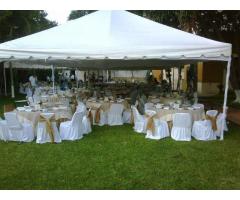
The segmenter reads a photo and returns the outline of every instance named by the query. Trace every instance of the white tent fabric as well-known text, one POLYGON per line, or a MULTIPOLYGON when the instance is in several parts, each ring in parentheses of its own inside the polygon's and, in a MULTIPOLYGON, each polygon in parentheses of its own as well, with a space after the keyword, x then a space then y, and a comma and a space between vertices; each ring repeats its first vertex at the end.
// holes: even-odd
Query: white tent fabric
POLYGON ((147 70, 139 70, 131 71, 127 70, 129 71, 125 70, 117 70, 115 72, 115 70, 110 72, 113 74, 114 78, 132 78, 130 77, 137 78, 145 78, 147 73, 147 70))
MULTIPOLYGON (((123 63, 122 65, 118 65, 118 67, 127 68, 125 60, 138 60, 131 65, 139 66, 139 60, 152 60, 156 59, 160 65, 161 61, 192 60, 226 60, 231 54, 231 44, 223 43, 208 39, 166 26, 136 15, 126 11, 98 11, 86 16, 70 21, 65 24, 37 33, 24 37, 0 44, 0 60, 6 60, 10 59, 14 60, 45 61, 56 63, 60 62, 71 63, 81 65, 81 60, 94 61, 91 65, 104 66, 107 62, 101 62, 104 60, 118 60, 118 63, 123 63)), ((149 65, 146 61, 144 65, 149 65)), ((87 63, 83 62, 82 65, 87 63)))
MULTIPOLYGON (((19 62, 12 62, 12 68, 23 69, 52 69, 52 65, 48 65, 36 64, 30 64, 19 62)), ((4 64, 4 68, 8 68, 10 67, 8 62, 5 62, 4 64)), ((62 67, 54 66, 55 68, 62 69, 67 69, 67 67, 62 67)))

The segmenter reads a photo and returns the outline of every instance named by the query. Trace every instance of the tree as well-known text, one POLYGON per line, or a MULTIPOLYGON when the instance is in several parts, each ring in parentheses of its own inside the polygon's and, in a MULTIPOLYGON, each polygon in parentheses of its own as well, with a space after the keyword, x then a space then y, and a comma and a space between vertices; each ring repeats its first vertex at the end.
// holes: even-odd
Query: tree
POLYGON ((57 25, 57 23, 53 21, 48 21, 50 20, 46 19, 47 13, 43 11, 33 10, 29 11, 21 10, 12 10, 10 11, 0 11, 0 27, 5 27, 0 30, 0 42, 3 42, 21 37, 37 32, 50 28, 57 25))
MULTIPOLYGON (((14 39, 28 35, 37 32, 50 28, 57 25, 57 23, 53 21, 48 21, 50 20, 46 19, 47 13, 43 11, 33 10, 29 11, 21 10, 11 10, 7 11, 4 10, 0 11, 0 43, 14 39)), ((0 74, 3 74, 3 63, 0 63, 0 74)), ((1 79, 0 82, 0 92, 3 86, 3 79, 1 79)), ((23 78, 21 75, 20 79, 23 78)))
POLYGON ((235 102, 240 103, 240 78, 239 80, 240 74, 240 36, 239 38, 240 32, 240 11, 235 10, 233 11, 203 11, 199 12, 197 18, 198 18, 199 34, 207 37, 213 39, 218 40, 223 42, 227 42, 232 44, 232 51, 233 49, 232 56, 231 70, 230 79, 231 85, 235 91, 236 97, 235 102))
POLYGON ((69 14, 68 20, 71 20, 76 19, 89 14, 93 12, 95 12, 95 10, 73 10, 72 12, 71 10, 70 16, 69 14))

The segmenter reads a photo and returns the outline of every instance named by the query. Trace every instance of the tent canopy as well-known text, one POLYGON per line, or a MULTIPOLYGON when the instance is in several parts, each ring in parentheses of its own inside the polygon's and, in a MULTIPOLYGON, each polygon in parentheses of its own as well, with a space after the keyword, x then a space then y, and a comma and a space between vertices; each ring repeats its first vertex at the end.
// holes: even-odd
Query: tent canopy
POLYGON ((106 68, 121 69, 146 69, 146 67, 157 67, 165 65, 171 65, 191 63, 198 61, 211 60, 215 60, 226 61, 231 54, 231 44, 216 41, 208 39, 176 29, 166 26, 136 15, 126 11, 98 11, 93 13, 53 28, 14 40, 0 44, 0 61, 22 61, 22 62, 51 64, 83 68, 92 69, 106 68))

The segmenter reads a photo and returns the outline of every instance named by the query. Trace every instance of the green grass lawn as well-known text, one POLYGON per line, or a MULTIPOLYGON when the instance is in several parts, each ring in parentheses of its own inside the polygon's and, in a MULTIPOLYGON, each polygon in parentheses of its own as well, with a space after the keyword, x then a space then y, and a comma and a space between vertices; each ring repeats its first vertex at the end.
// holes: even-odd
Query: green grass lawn
POLYGON ((0 142, 0 189, 240 189, 240 128, 235 125, 231 124, 229 133, 226 136, 224 141, 218 141, 204 142, 193 140, 190 142, 176 142, 169 138, 158 141, 149 140, 145 139, 143 135, 133 132, 132 127, 129 125, 110 127, 106 126, 102 127, 93 127, 93 132, 78 141, 70 142, 65 141, 60 144, 45 144, 39 145, 34 142, 30 143, 19 144, 15 142, 0 142))
MULTIPOLYGON (((39 145, 34 142, 21 144, 14 142, 6 143, 0 140, 0 189, 240 189, 240 127, 233 124, 229 125, 230 130, 225 136, 225 141, 219 141, 204 142, 193 140, 190 142, 177 142, 169 138, 158 141, 148 140, 141 134, 135 133, 130 125, 110 127, 106 126, 102 127, 93 127, 93 132, 78 141, 70 142, 65 141, 60 144, 45 144, 39 145)), ((8 98, 0 98, 0 116, 2 113, 2 107, 3 103, 13 101, 8 98)))

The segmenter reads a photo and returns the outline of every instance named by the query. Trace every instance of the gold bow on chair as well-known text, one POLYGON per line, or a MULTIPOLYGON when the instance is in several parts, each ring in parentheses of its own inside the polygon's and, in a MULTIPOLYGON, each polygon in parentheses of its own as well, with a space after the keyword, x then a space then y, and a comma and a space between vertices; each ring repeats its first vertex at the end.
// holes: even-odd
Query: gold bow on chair
POLYGON ((213 131, 216 131, 217 129, 217 116, 219 115, 213 116, 211 116, 206 114, 206 120, 210 120, 212 127, 213 131))
POLYGON ((40 122, 45 122, 47 131, 50 137, 51 141, 51 143, 54 143, 54 131, 51 124, 52 122, 56 122, 55 117, 55 115, 54 115, 50 118, 49 119, 45 117, 42 115, 40 115, 39 123, 40 122))
POLYGON ((91 110, 91 108, 88 113, 88 117, 90 121, 91 124, 93 124, 93 118, 91 110))
POLYGON ((134 124, 134 119, 133 110, 131 108, 131 115, 130 124, 134 124))
POLYGON ((95 115, 95 123, 99 123, 100 119, 100 108, 101 107, 97 108, 95 115))
POLYGON ((154 119, 155 115, 151 116, 150 116, 146 114, 144 115, 148 118, 147 123, 147 130, 151 130, 152 134, 153 136, 154 134, 155 128, 154 123, 154 119))

